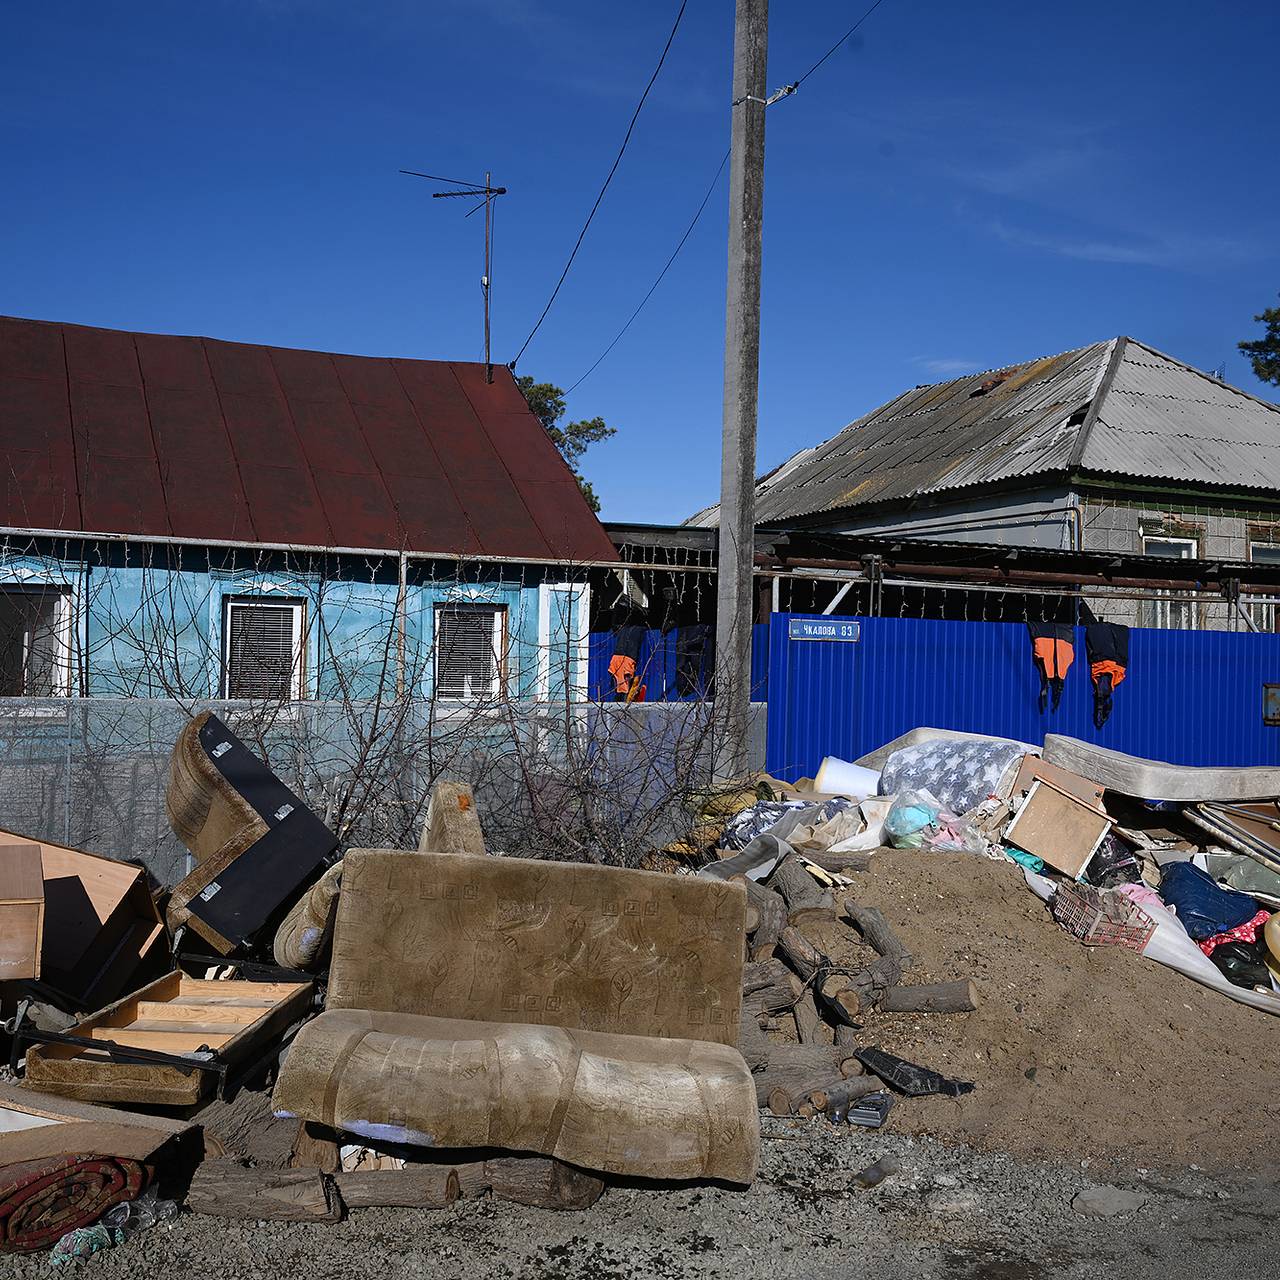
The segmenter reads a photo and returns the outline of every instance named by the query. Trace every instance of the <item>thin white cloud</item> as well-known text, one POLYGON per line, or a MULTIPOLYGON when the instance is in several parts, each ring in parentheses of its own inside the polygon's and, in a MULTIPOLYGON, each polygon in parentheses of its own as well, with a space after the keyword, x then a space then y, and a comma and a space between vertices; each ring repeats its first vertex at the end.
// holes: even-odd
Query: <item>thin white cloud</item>
POLYGON ((1236 238, 1207 234, 1176 233, 1141 237, 1087 236, 1041 232, 995 220, 988 224, 989 231, 1007 243, 1078 260, 1119 265, 1137 265, 1188 270, 1197 270, 1251 262, 1267 255, 1261 247, 1236 238))
POLYGON ((916 356, 912 358, 912 363, 935 375, 946 377, 975 371, 979 369, 979 362, 962 358, 946 357, 939 358, 935 357, 916 356))

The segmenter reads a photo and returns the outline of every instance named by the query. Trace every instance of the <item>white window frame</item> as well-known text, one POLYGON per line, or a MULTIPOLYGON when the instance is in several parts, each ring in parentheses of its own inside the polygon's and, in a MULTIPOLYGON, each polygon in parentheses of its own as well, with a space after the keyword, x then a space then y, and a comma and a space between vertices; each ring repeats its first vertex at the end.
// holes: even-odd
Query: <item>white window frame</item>
MULTIPOLYGON (((1277 613, 1277 606, 1273 600, 1251 606, 1254 622, 1259 631, 1276 632, 1280 627, 1280 617, 1277 613)), ((1280 564, 1280 542, 1249 541, 1249 562, 1280 564), (1258 561, 1255 554, 1257 548, 1276 553, 1276 559, 1258 561)))
MULTIPOLYGON (((0 579, 0 590, 6 593, 28 595, 54 593, 58 596, 58 608, 54 632, 57 645, 53 668, 53 697, 69 698, 72 694, 74 669, 71 638, 75 612, 72 588, 67 585, 34 579, 0 579)), ((27 642, 24 635, 23 669, 25 682, 28 657, 27 642)), ((12 698, 34 698, 40 695, 24 694, 1 697, 0 701, 8 701, 12 698)))
MULTIPOLYGON (((1155 628, 1173 630, 1197 630, 1196 606, 1193 601, 1176 598, 1173 593, 1161 591, 1157 593, 1160 598, 1149 602, 1155 628), (1177 622, 1178 617, 1185 618, 1185 624, 1177 622)), ((1191 551, 1188 556, 1164 557, 1171 559, 1198 559, 1198 539, 1184 536, 1157 534, 1148 534, 1141 532, 1143 555, 1149 554, 1148 547, 1152 544, 1187 547, 1191 551)))
POLYGON ((566 684, 569 702, 583 702, 587 700, 589 644, 590 587, 586 584, 552 583, 539 585, 538 608, 538 657, 536 687, 538 700, 547 701, 550 695, 553 650, 559 659, 561 654, 572 649, 566 684), (562 618, 567 632, 576 607, 578 623, 577 635, 565 635, 566 645, 560 645, 561 635, 552 636, 552 624, 562 618))
POLYGON ((508 674, 508 608, 506 604, 482 600, 436 601, 433 607, 433 622, 432 691, 437 700, 453 703, 466 703, 506 697, 508 674), (440 687, 440 622, 442 614, 453 612, 487 612, 492 612, 492 639, 495 657, 495 674, 489 689, 460 695, 442 693, 440 687))
POLYGON ((292 647, 293 657, 290 674, 288 701, 301 701, 305 696, 305 600, 284 598, 268 595, 227 595, 223 597, 222 644, 222 671, 220 695, 223 699, 231 700, 231 622, 233 610, 259 608, 289 608, 292 612, 292 647))

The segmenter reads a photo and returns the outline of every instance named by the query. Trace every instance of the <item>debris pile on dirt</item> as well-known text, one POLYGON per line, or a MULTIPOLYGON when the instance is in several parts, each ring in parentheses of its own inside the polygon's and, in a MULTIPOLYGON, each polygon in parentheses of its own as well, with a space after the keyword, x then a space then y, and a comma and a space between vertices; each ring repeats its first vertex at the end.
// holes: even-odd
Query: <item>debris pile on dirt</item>
POLYGON ((879 1013, 875 1023, 877 1043, 905 1057, 924 1056, 934 1069, 976 1081, 979 1087, 961 1100, 930 1096, 896 1109, 887 1126, 989 1149, 1038 1156, 1103 1157, 1141 1166, 1187 1164, 1262 1167, 1276 1162, 1264 1136, 1280 1126, 1280 1098, 1271 1085, 1280 1078, 1280 1026, 1255 1012, 1121 947, 1085 947, 1054 924, 1043 904, 1028 892, 1019 867, 969 855, 880 849, 857 879, 858 897, 879 909, 900 937, 911 940, 913 982, 932 982, 963 973, 972 977, 980 992, 977 1011, 961 1016, 879 1013))

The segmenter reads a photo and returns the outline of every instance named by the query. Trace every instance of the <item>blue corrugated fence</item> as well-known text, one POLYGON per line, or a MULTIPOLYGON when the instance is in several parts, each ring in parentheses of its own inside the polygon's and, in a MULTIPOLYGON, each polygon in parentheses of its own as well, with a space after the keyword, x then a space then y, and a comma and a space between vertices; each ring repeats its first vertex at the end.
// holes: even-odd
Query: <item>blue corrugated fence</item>
MULTIPOLYGON (((696 700, 692 695, 683 697, 677 692, 676 677, 677 628, 665 633, 657 629, 646 631, 637 668, 641 682, 646 685, 646 701, 696 700)), ((607 669, 613 654, 614 634, 610 632, 591 632, 589 639, 588 695, 590 699, 608 701, 614 698, 614 682, 607 669)), ((770 625, 763 623, 753 625, 752 662, 752 701, 765 700, 769 667, 770 625)))
POLYGON ((767 758, 769 772, 788 780, 812 775, 826 754, 853 759, 914 728, 924 725, 1011 737, 1039 744, 1047 732, 1063 733, 1137 755, 1187 765, 1280 764, 1280 728, 1262 724, 1262 684, 1280 681, 1280 635, 1139 629, 1131 630, 1129 676, 1115 693, 1113 715, 1100 731, 1094 727, 1092 691, 1082 628, 1076 629, 1075 654, 1058 711, 1038 711, 1039 684, 1026 627, 1019 624, 884 618, 862 618, 857 642, 788 638, 790 615, 778 614, 772 619, 769 651, 767 758))

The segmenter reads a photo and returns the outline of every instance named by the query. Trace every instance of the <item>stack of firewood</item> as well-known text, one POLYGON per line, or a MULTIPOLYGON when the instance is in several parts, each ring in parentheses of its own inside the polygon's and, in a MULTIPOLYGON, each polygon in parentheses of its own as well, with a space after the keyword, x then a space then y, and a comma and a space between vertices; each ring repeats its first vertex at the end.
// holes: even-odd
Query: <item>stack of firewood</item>
POLYGON ((871 854, 806 855, 789 854, 763 883, 740 877, 747 890, 747 962, 744 967, 743 1002, 739 1047, 754 1075, 759 1105, 776 1115, 842 1114, 852 1101, 886 1087, 854 1057, 862 1024, 876 1012, 960 1013, 976 1009, 976 990, 968 980, 914 985, 903 982, 913 958, 876 908, 842 895, 850 880, 840 872, 866 870, 871 854), (853 940, 869 944, 877 958, 860 968, 835 965, 815 941, 838 921, 855 931, 853 940), (769 1037, 787 1019, 793 1020, 799 1044, 769 1037))

